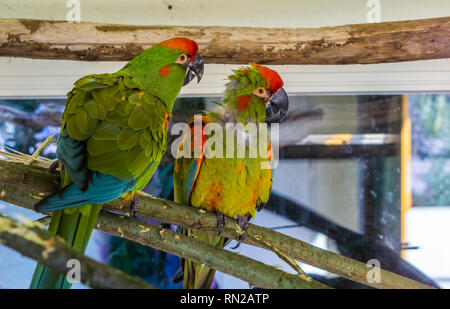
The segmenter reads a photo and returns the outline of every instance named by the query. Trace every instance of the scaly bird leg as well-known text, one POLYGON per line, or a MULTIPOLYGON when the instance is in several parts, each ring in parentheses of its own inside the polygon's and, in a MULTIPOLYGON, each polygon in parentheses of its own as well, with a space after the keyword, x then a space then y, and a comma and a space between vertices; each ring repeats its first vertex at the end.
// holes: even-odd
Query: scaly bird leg
MULTIPOLYGON (((216 211, 217 221, 217 227, 221 228, 225 226, 225 222, 226 218, 225 214, 219 211, 216 211)), ((218 236, 220 236, 220 230, 217 235, 218 236)))
MULTIPOLYGON (((237 216, 238 225, 242 231, 247 232, 249 224, 249 220, 246 214, 245 216, 237 216)), ((238 239, 237 244, 236 246, 231 249, 237 249, 241 244, 243 240, 243 235, 241 234, 238 239)))
POLYGON ((136 218, 136 213, 138 209, 138 207, 137 194, 135 194, 131 199, 131 216, 134 218, 136 218))

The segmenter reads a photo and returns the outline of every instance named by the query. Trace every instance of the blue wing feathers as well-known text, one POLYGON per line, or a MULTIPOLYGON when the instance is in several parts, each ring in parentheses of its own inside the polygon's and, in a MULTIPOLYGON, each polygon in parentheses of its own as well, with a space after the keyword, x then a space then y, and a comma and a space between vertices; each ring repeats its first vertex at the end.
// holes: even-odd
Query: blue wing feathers
POLYGON ((192 189, 197 173, 199 166, 196 160, 193 160, 193 162, 190 168, 187 179, 185 191, 185 199, 186 203, 189 203, 192 189))
POLYGON ((42 212, 51 212, 77 206, 88 204, 102 204, 118 198, 123 194, 131 190, 135 187, 135 181, 127 182, 110 175, 103 174, 98 172, 93 172, 89 185, 86 191, 81 191, 78 187, 73 184, 68 186, 59 192, 47 198, 42 200, 35 205, 35 210, 42 212))
POLYGON ((66 129, 63 129, 58 139, 57 156, 60 161, 66 170, 72 182, 72 183, 57 193, 38 202, 35 206, 35 210, 42 212, 51 212, 77 206, 88 204, 101 204, 115 199, 119 197, 123 194, 135 188, 136 184, 135 180, 122 180, 113 176, 89 170, 87 164, 87 150, 86 141, 81 141, 73 139, 69 136, 66 129))

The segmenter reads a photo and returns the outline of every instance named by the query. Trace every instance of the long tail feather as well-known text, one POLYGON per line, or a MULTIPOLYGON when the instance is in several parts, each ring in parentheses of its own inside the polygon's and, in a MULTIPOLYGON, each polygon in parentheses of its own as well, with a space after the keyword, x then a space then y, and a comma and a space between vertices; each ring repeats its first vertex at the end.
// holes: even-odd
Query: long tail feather
MULTIPOLYGON (((48 230, 51 231, 65 240, 67 244, 71 246, 75 249, 83 253, 86 249, 90 237, 97 217, 101 207, 99 204, 92 205, 88 204, 77 208, 75 212, 73 211, 70 212, 61 210, 54 213, 48 230)), ((38 263, 36 267, 30 287, 33 289, 61 289, 70 288, 71 285, 64 276, 56 272, 42 264, 38 263)))
MULTIPOLYGON (((184 259, 184 266, 183 289, 210 289, 215 275, 215 270, 211 268, 206 265, 199 264, 187 259, 184 259)), ((203 240, 207 242, 212 245, 223 248, 230 240, 221 236, 213 236, 210 234, 205 232, 186 230, 187 235, 203 240)))
MULTIPOLYGON (((54 211, 49 227, 49 231, 65 240, 67 244, 76 250, 84 253, 101 208, 101 204, 119 197, 123 193, 129 190, 133 187, 134 183, 127 183, 111 176, 98 173, 93 173, 88 189, 85 191, 80 191, 75 185, 70 183, 70 180, 66 171, 64 171, 61 186, 63 189, 59 192, 43 200, 36 204, 35 209, 41 212, 45 212, 54 211)), ((42 264, 38 263, 35 270, 30 287, 34 289, 53 289, 70 288, 71 285, 65 277, 42 264)))

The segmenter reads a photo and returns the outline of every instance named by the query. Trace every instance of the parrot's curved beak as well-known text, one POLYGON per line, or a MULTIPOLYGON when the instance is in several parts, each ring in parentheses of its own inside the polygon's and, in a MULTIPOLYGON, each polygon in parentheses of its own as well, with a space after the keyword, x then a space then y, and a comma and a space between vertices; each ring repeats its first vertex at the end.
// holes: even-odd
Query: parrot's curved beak
POLYGON ((280 122, 285 116, 288 110, 289 106, 289 102, 287 94, 283 88, 280 88, 276 93, 271 96, 266 106, 266 118, 265 122, 267 123, 280 122))
POLYGON ((199 83, 203 75, 204 71, 204 64, 201 56, 197 53, 196 57, 194 59, 189 65, 184 82, 183 86, 187 85, 196 75, 197 77, 197 82, 199 83))

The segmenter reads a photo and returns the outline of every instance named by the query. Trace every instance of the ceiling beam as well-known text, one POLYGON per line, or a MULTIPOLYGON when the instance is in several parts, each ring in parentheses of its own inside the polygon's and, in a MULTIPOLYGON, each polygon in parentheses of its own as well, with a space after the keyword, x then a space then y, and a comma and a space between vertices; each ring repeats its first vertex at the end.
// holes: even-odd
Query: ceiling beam
POLYGON ((445 58, 450 58, 450 17, 419 20, 363 24, 316 28, 260 28, 238 27, 186 26, 145 26, 105 24, 88 22, 72 23, 61 21, 14 19, 0 19, 0 56, 45 59, 99 61, 127 61, 146 48, 160 41, 177 36, 190 37, 198 42, 200 51, 206 63, 231 64, 244 64, 251 62, 266 64, 370 64, 445 58))

